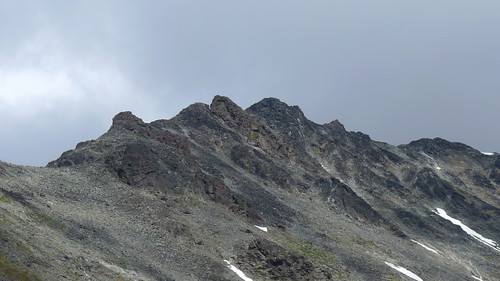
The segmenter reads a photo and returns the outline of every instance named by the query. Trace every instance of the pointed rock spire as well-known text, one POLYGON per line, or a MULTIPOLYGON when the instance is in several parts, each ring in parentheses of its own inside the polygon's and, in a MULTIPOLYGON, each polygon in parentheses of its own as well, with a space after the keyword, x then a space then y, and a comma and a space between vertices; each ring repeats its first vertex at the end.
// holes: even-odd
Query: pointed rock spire
POLYGON ((222 119, 231 127, 240 126, 244 126, 250 122, 252 118, 240 107, 227 97, 218 95, 214 97, 214 98, 210 106, 211 111, 216 115, 222 119))
POLYGON ((124 111, 126 112, 121 112, 116 115, 113 119, 112 125, 108 131, 108 133, 114 134, 123 131, 127 131, 145 137, 150 137, 153 135, 152 128, 150 124, 146 123, 140 118, 136 116, 129 111, 124 111))
POLYGON ((122 128, 129 129, 127 130, 132 130, 135 128, 139 127, 143 127, 145 124, 142 119, 141 119, 133 114, 129 111, 123 111, 125 112, 121 112, 114 116, 112 124, 111 129, 122 128))

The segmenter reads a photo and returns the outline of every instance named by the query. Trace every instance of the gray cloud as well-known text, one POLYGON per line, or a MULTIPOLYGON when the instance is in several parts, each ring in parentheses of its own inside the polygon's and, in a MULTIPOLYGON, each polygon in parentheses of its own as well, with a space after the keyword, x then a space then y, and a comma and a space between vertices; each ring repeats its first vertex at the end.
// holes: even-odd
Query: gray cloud
POLYGON ((348 129, 369 133, 374 139, 397 144, 424 137, 441 137, 466 143, 481 150, 500 151, 500 131, 495 129, 500 118, 499 104, 500 68, 499 2, 435 1, 404 2, 400 1, 378 1, 367 3, 352 1, 317 1, 310 3, 299 1, 72 1, 4 1, 0 14, 0 119, 8 120, 1 130, 0 160, 23 164, 43 165, 80 141, 96 137, 106 130, 114 113, 129 109, 147 121, 171 117, 184 107, 198 101, 209 103, 214 94, 227 95, 244 108, 264 97, 274 96, 290 104, 299 105, 310 119, 319 123, 339 119, 348 129))

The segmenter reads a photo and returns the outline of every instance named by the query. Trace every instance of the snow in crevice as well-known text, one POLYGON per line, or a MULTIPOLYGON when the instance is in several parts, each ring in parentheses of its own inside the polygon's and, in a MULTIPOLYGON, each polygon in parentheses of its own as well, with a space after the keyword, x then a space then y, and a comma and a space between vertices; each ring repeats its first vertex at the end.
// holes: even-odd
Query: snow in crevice
POLYGON ((320 163, 323 169, 327 171, 328 171, 328 168, 322 163, 320 163))
POLYGON ((224 260, 224 262, 226 262, 228 264, 227 267, 238 275, 242 280, 247 281, 253 281, 252 279, 247 277, 243 272, 231 264, 228 260, 224 260))
POLYGON ((257 146, 253 145, 252 144, 252 148, 253 148, 263 154, 266 154, 266 152, 261 148, 257 146))
POLYGON ((438 254, 438 251, 428 246, 427 246, 420 242, 412 239, 411 241, 419 245, 427 250, 432 252, 436 254, 438 254))
POLYGON ((328 166, 323 163, 324 162, 320 160, 319 162, 323 169, 329 173, 332 173, 332 171, 328 166))
POLYGON ((384 263, 386 264, 392 268, 398 271, 411 278, 418 281, 424 281, 419 276, 403 267, 394 265, 394 264, 387 262, 384 263))
POLYGON ((490 156, 493 156, 495 154, 492 152, 481 152, 482 154, 490 156))
POLYGON ((471 266, 470 270, 472 271, 471 276, 473 279, 481 281, 485 281, 480 273, 477 269, 477 268, 474 267, 470 261, 469 262, 470 266, 471 266))
POLYGON ((254 225, 255 227, 265 232, 268 232, 268 228, 266 227, 265 227, 254 225))
MULTIPOLYGON (((139 275, 138 273, 132 270, 127 270, 120 267, 116 265, 110 264, 103 260, 99 260, 99 263, 105 267, 118 274, 128 279, 136 281, 149 280, 149 279, 139 275)), ((87 277, 89 277, 86 273, 87 277)))
POLYGON ((423 152, 420 153, 424 156, 429 160, 427 160, 428 164, 435 168, 437 170, 441 170, 442 168, 437 164, 436 160, 432 157, 423 152))
POLYGON ((478 241, 486 245, 499 252, 500 252, 500 247, 497 242, 491 239, 486 238, 481 235, 467 226, 463 224, 460 220, 456 219, 453 218, 448 215, 445 210, 438 208, 436 208, 436 212, 435 213, 445 219, 448 220, 454 224, 460 226, 462 230, 478 241))

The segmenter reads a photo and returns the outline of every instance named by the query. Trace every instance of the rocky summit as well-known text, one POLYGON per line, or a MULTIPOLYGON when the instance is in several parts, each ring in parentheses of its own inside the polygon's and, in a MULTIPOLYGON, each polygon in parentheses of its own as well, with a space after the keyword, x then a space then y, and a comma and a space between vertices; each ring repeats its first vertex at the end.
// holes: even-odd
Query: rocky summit
POLYGON ((339 121, 321 125, 308 120, 299 107, 288 105, 275 98, 267 98, 244 110, 226 97, 216 96, 210 105, 199 103, 188 106, 173 118, 146 123, 129 111, 116 114, 109 130, 97 139, 80 143, 44 167, 29 167, 0 162, 0 280, 306 280, 500 280, 500 153, 483 153, 467 145, 440 139, 423 139, 397 146, 372 140, 367 134, 347 131, 339 121))

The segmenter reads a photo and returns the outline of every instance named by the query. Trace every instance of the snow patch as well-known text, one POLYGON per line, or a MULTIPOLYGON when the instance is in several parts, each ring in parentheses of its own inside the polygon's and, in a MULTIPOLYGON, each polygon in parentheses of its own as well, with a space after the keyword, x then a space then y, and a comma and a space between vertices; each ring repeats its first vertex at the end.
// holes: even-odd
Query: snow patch
POLYGON ((386 264, 392 268, 398 271, 411 278, 418 281, 423 281, 419 276, 403 267, 397 266, 394 265, 394 264, 387 262, 384 263, 386 264))
POLYGON ((127 270, 115 265, 111 264, 108 263, 103 260, 99 260, 99 263, 105 267, 118 274, 128 279, 136 281, 139 280, 147 280, 143 277, 140 277, 137 272, 136 272, 132 270, 127 270))
POLYGON ((264 154, 266 154, 266 152, 262 149, 261 148, 256 146, 252 146, 254 149, 264 154))
POLYGON ((332 173, 331 169, 329 168, 321 162, 320 163, 320 164, 324 170, 328 172, 328 173, 332 173))
POLYGON ((495 154, 492 152, 481 152, 482 154, 490 156, 493 156, 495 154))
POLYGON ((475 239, 499 252, 500 252, 500 248, 498 244, 498 243, 491 239, 486 238, 481 235, 462 223, 460 220, 456 219, 453 218, 448 215, 445 210, 438 208, 436 208, 436 212, 435 213, 445 219, 448 220, 454 224, 460 226, 462 229, 464 231, 475 239))
POLYGON ((265 232, 268 232, 268 228, 266 227, 265 227, 254 225, 255 227, 265 232))
POLYGON ((479 277, 472 275, 471 276, 472 278, 480 281, 485 281, 481 278, 483 277, 479 277))
POLYGON ((228 265, 227 267, 234 272, 242 279, 245 281, 254 281, 250 278, 246 277, 246 275, 240 270, 231 264, 228 260, 224 260, 228 265))
POLYGON ((437 166, 436 167, 437 170, 441 170, 441 167, 437 166))
POLYGON ((416 243, 421 246, 427 250, 436 253, 434 254, 438 254, 437 250, 434 249, 421 243, 417 241, 412 239, 411 241, 415 243, 416 243))

